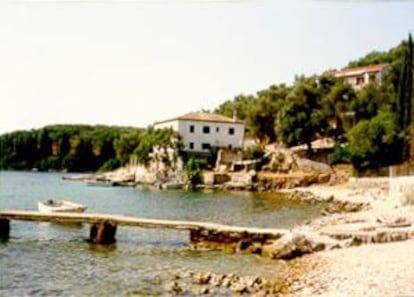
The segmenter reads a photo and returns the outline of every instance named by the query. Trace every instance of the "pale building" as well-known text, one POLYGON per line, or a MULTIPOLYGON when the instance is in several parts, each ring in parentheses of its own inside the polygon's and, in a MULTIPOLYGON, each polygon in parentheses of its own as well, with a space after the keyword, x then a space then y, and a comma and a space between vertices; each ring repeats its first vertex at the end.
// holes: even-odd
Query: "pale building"
POLYGON ((188 152, 209 152, 211 148, 243 148, 244 133, 245 127, 242 121, 217 114, 205 112, 192 112, 175 118, 154 123, 154 128, 158 129, 165 128, 171 128, 175 131, 179 132, 182 137, 185 146, 184 150, 188 152))
POLYGON ((343 78, 345 82, 346 82, 353 86, 357 90, 359 90, 368 84, 372 83, 377 84, 381 84, 383 80, 384 74, 389 66, 386 64, 379 64, 377 65, 373 65, 361 67, 344 69, 343 70, 335 71, 328 72, 327 74, 336 77, 343 78))

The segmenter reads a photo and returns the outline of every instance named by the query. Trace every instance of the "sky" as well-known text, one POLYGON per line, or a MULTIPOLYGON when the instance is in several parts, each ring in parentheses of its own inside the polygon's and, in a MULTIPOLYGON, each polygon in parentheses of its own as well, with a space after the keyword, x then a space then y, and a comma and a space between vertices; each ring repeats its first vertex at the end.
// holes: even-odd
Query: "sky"
POLYGON ((52 124, 98 124, 145 127, 155 122, 203 109, 213 110, 222 103, 240 94, 252 94, 273 84, 285 83, 291 84, 296 74, 312 75, 321 73, 328 69, 339 68, 373 50, 383 51, 395 46, 414 31, 414 1, 312 1, 308 0, 240 1, 222 0, 191 1, 179 0, 166 1, 68 0, 43 1, 0 1, 0 134, 17 130, 38 128, 52 124))

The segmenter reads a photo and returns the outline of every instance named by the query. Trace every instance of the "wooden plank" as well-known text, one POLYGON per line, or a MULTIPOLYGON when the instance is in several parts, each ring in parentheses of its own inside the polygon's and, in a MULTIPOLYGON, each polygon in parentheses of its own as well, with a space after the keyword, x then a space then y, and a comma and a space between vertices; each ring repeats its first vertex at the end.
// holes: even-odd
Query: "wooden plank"
POLYGON ((170 220, 140 218, 129 216, 110 214, 86 213, 42 213, 35 211, 11 210, 0 210, 0 219, 46 222, 75 223, 84 223, 95 224, 104 221, 108 221, 120 226, 130 226, 146 228, 160 228, 184 230, 215 230, 218 232, 256 234, 266 235, 270 237, 286 234, 289 231, 281 229, 259 228, 254 228, 234 226, 205 222, 190 221, 170 220))

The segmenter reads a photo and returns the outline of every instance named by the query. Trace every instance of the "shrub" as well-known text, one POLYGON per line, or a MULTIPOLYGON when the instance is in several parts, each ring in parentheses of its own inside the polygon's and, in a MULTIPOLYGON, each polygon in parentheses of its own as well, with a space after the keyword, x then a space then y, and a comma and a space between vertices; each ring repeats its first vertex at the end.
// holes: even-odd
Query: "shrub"
POLYGON ((191 157, 187 162, 185 166, 185 171, 187 182, 190 186, 195 186, 195 185, 200 183, 201 181, 201 175, 202 171, 201 166, 201 160, 191 157))
POLYGON ((331 164, 344 163, 350 163, 352 159, 352 155, 347 145, 346 146, 340 145, 336 145, 334 149, 334 153, 332 155, 331 164))
POLYGON ((259 159, 264 156, 264 152, 260 146, 253 146, 246 149, 243 154, 243 158, 246 160, 250 160, 259 159))
POLYGON ((281 152, 279 152, 276 156, 276 161, 281 164, 282 163, 283 163, 285 159, 285 155, 281 152))

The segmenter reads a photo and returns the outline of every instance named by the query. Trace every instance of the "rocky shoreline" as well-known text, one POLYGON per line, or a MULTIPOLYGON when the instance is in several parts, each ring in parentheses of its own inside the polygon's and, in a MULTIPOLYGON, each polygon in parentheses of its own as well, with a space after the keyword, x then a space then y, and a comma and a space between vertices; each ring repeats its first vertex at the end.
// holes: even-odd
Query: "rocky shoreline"
MULTIPOLYGON (((414 286, 407 281, 414 276, 414 258, 408 255, 393 255, 394 262, 386 261, 391 266, 381 265, 380 259, 389 253, 394 253, 414 246, 414 213, 412 207, 390 197, 385 187, 381 189, 377 187, 355 188, 351 185, 344 186, 318 186, 286 191, 289 198, 312 203, 329 202, 327 211, 320 217, 293 230, 287 235, 269 244, 251 249, 253 252, 276 259, 283 259, 287 261, 283 269, 277 268, 272 279, 262 279, 258 275, 245 278, 230 276, 230 285, 227 280, 223 286, 217 283, 217 279, 227 279, 228 276, 217 275, 210 272, 188 272, 181 274, 179 278, 172 280, 166 290, 174 295, 182 294, 215 296, 219 295, 280 296, 357 296, 361 295, 372 296, 389 295, 390 292, 414 294, 414 286), (360 273, 375 271, 374 275, 370 274, 369 281, 359 286, 354 285, 361 282, 362 275, 357 276, 353 274, 354 269, 360 273), (409 274, 401 273, 399 268, 407 267, 407 260, 410 265, 409 274), (198 281, 201 275, 207 276, 208 281, 201 285, 198 281), (388 276, 393 278, 394 283, 390 284, 383 280, 388 276), (191 287, 194 283, 198 284, 196 288, 191 287), (361 256, 361 251, 368 256, 361 256), (333 270, 338 275, 331 275, 333 270), (381 255, 377 259, 374 255, 381 255), (400 287, 405 283, 407 287, 400 287), (257 278, 261 281, 256 283, 257 278)), ((246 252, 246 250, 240 249, 236 252, 246 252)))
POLYGON ((315 186, 299 189, 318 196, 322 200, 332 199, 345 203, 358 204, 363 207, 356 211, 329 214, 308 222, 304 228, 316 230, 323 235, 341 241, 346 248, 338 248, 305 255, 289 261, 289 270, 275 272, 275 279, 283 280, 284 286, 280 294, 286 296, 403 296, 414 295, 414 287, 411 281, 414 276, 414 258, 408 250, 414 247, 414 214, 413 207, 400 195, 390 195, 390 179, 373 178, 363 185, 350 183, 345 185, 329 187, 325 186, 315 186))
MULTIPOLYGON (((274 259, 282 259, 286 262, 285 269, 276 271, 273 279, 265 279, 260 276, 241 277, 234 274, 222 275, 211 272, 190 271, 170 272, 173 276, 164 288, 171 295, 197 296, 201 295, 214 296, 218 295, 291 296, 307 296, 311 295, 330 296, 332 292, 348 295, 367 295, 369 288, 362 286, 358 292, 351 287, 342 286, 336 279, 328 274, 338 266, 346 266, 348 270, 356 269, 351 263, 361 270, 365 267, 375 266, 380 279, 388 268, 372 262, 374 257, 361 258, 358 254, 360 249, 370 251, 374 254, 381 254, 386 250, 392 251, 394 246, 404 249, 408 246, 413 246, 414 230, 414 213, 411 205, 406 205, 401 195, 390 198, 390 181, 386 179, 373 179, 366 183, 349 183, 335 186, 321 185, 301 187, 281 190, 287 194, 287 199, 309 203, 328 203, 320 217, 288 231, 283 237, 270 242, 241 242, 233 246, 230 250, 232 252, 257 254, 274 259), (323 281, 330 278, 334 286, 323 281), (342 255, 340 260, 330 255, 342 255), (359 260, 361 264, 355 264, 355 258, 359 260)), ((258 190, 253 187, 248 188, 242 185, 229 187, 209 186, 214 189, 258 190)), ((348 272, 347 279, 349 283, 361 281, 348 272)), ((373 276, 372 282, 380 289, 384 285, 373 276)), ((414 259, 408 257, 412 267, 414 267, 414 259)), ((397 265, 406 266, 404 263, 393 264, 397 265)), ((408 292, 414 295, 414 289, 408 292)), ((407 292, 400 289, 398 292, 407 292)), ((271 186, 269 191, 274 191, 271 186)), ((403 261, 399 258, 395 261, 403 261)), ((386 289, 377 291, 382 292, 386 289)))
POLYGON ((226 296, 234 294, 242 295, 244 294, 249 295, 253 294, 257 296, 266 296, 266 294, 272 294, 276 293, 273 287, 272 281, 256 276, 241 276, 233 273, 225 274, 219 274, 203 271, 171 271, 169 274, 169 278, 164 287, 166 291, 174 295, 196 296, 200 295, 215 296, 226 296))

